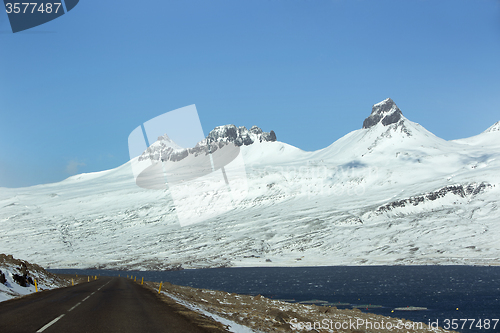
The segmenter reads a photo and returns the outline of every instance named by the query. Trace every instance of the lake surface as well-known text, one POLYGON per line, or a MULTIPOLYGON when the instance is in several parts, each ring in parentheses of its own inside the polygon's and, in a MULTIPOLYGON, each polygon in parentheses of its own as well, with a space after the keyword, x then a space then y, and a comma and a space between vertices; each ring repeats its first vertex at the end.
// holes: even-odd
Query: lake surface
POLYGON ((500 321, 493 330, 494 319, 500 319, 500 267, 452 266, 365 266, 357 267, 336 266, 328 267, 223 268, 173 271, 129 271, 57 269, 49 270, 58 273, 89 275, 119 276, 133 275, 151 281, 166 281, 180 285, 254 295, 260 294, 267 297, 277 299, 293 299, 298 302, 316 299, 327 301, 331 303, 350 303, 339 308, 370 304, 383 306, 379 308, 361 308, 362 311, 418 321, 426 323, 439 321, 439 326, 446 328, 446 319, 457 319, 458 325, 464 324, 458 319, 470 319, 465 329, 456 329, 461 332, 500 332, 500 321), (489 329, 475 327, 469 329, 472 319, 483 324, 485 319, 491 320, 489 329), (392 311, 396 308, 408 306, 425 307, 429 310, 417 311, 392 311))

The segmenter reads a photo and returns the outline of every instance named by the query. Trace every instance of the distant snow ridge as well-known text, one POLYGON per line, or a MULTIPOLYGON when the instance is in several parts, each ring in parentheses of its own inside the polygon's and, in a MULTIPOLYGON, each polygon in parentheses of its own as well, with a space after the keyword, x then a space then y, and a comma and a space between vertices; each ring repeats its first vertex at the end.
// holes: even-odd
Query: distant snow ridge
POLYGON ((363 125, 363 129, 367 129, 372 127, 379 123, 381 123, 385 126, 396 123, 402 118, 402 113, 395 103, 391 98, 388 98, 383 101, 374 105, 373 104, 371 115, 364 120, 363 125))
POLYGON ((157 141, 147 148, 145 152, 139 157, 139 161, 150 159, 154 161, 162 160, 163 161, 180 161, 189 155, 193 155, 197 156, 203 154, 213 153, 217 150, 231 143, 238 147, 243 145, 247 146, 257 142, 272 142, 276 141, 275 131, 265 132, 260 128, 256 126, 252 126, 249 131, 245 126, 236 127, 235 125, 225 125, 219 126, 212 130, 206 138, 198 143, 192 148, 183 148, 177 145, 174 141, 169 138, 167 134, 159 137, 157 141))
POLYGON ((486 130, 485 129, 484 133, 493 132, 499 132, 500 130, 500 121, 497 122, 486 130))

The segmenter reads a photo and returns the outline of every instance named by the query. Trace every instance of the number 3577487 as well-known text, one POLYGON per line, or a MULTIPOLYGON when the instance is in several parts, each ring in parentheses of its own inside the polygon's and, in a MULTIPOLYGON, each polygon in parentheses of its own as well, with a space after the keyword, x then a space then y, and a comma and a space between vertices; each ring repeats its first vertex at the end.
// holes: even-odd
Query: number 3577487
POLYGON ((58 13, 62 3, 43 3, 43 2, 39 4, 37 3, 6 3, 6 12, 9 14, 13 13, 18 14, 22 14, 45 13, 58 13))

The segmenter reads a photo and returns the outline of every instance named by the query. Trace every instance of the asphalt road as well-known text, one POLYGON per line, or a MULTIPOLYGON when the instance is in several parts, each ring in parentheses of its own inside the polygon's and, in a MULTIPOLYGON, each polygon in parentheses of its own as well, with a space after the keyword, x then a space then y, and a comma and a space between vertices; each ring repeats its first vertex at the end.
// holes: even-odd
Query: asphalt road
POLYGON ((163 332, 182 333, 215 332, 198 326, 172 306, 164 302, 153 292, 128 279, 122 278, 105 278, 69 287, 32 294, 28 296, 0 303, 0 332, 12 333, 43 332, 72 332, 76 333, 85 332, 135 332, 163 332))

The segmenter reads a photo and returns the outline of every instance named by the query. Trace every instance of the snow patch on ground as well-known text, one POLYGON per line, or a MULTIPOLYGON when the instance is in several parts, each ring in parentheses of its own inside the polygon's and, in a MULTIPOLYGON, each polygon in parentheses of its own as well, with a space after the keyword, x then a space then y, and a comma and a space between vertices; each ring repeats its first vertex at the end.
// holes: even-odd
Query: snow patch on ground
POLYGON ((194 304, 188 302, 183 300, 182 299, 164 291, 160 292, 174 300, 178 303, 186 307, 191 310, 195 311, 213 319, 216 321, 221 323, 227 327, 230 332, 237 333, 253 333, 261 331, 256 331, 230 320, 208 311, 201 306, 194 304))

